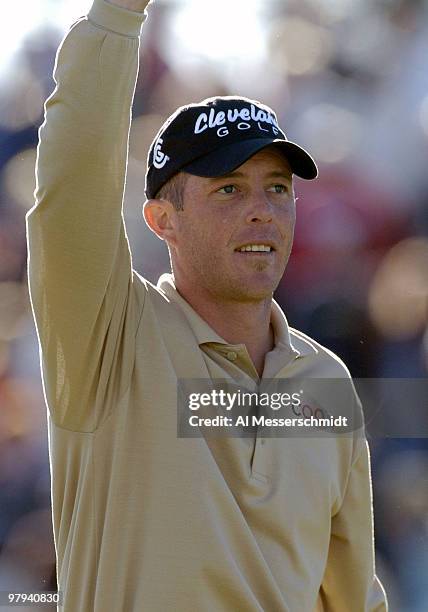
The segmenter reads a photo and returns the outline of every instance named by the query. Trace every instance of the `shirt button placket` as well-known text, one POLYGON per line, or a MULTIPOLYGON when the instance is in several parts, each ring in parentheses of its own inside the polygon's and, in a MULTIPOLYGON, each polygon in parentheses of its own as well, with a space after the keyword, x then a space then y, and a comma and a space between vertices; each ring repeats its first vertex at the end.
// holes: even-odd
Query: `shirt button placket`
POLYGON ((254 453, 253 457, 252 466, 252 476, 257 479, 265 482, 269 482, 269 478, 268 474, 269 470, 267 453, 269 450, 269 446, 266 440, 260 437, 260 431, 258 431, 256 436, 254 453))

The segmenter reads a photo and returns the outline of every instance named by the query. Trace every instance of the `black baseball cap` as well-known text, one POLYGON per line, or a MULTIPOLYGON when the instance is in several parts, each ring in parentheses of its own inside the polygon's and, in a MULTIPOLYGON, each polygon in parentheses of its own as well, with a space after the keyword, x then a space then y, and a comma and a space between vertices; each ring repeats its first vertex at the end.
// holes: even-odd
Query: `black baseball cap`
POLYGON ((208 98, 198 103, 186 105, 177 109, 163 124, 152 143, 148 156, 145 193, 148 199, 154 198, 159 190, 172 176, 181 171, 203 177, 217 177, 233 171, 256 153, 267 146, 274 145, 282 152, 294 174, 305 179, 317 178, 318 170, 314 160, 307 151, 295 143, 288 141, 284 133, 279 126, 276 115, 272 109, 260 102, 243 97, 225 96, 208 98))

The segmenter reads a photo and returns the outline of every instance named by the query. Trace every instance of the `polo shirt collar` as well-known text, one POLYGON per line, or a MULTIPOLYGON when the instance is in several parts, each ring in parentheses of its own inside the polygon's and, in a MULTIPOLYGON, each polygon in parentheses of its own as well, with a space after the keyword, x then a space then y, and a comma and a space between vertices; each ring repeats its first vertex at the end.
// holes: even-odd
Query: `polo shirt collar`
MULTIPOLYGON (((165 273, 158 280, 157 287, 170 299, 180 306, 186 317, 194 333, 199 345, 210 343, 224 344, 230 346, 224 338, 220 337, 177 291, 173 276, 169 273, 165 273)), ((295 358, 305 355, 306 351, 300 348, 299 350, 293 345, 287 320, 282 310, 275 300, 272 300, 271 322, 274 332, 275 349, 281 349, 289 353, 295 358)))

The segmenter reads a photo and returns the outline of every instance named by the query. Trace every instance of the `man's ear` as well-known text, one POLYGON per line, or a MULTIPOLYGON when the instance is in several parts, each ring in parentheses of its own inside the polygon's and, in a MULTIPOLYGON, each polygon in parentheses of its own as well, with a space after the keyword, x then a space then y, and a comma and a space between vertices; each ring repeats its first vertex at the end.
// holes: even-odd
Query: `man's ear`
POLYGON ((145 202, 143 206, 143 216, 148 226, 160 239, 172 244, 175 242, 176 232, 176 211, 173 205, 168 200, 160 199, 150 199, 145 202))

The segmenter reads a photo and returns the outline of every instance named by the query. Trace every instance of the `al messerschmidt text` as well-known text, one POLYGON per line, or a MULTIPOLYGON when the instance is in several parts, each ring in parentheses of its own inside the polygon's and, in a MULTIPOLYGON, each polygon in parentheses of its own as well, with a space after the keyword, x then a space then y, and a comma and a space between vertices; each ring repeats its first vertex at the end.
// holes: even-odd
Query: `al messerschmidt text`
POLYGON ((218 427, 249 426, 276 427, 347 427, 348 418, 340 415, 335 417, 331 416, 327 418, 318 418, 313 416, 304 418, 293 418, 289 417, 281 418, 268 418, 263 415, 241 415, 234 419, 230 417, 219 415, 210 418, 191 415, 188 422, 192 426, 218 427))

